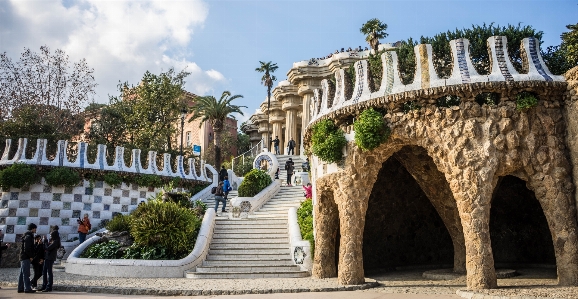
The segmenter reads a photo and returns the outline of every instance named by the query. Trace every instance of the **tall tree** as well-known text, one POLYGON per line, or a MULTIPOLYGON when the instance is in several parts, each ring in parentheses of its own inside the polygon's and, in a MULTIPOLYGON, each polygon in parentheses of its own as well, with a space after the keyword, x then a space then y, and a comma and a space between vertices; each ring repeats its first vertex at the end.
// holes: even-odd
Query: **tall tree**
POLYGON ((200 118, 200 126, 204 123, 208 121, 214 131, 215 165, 216 169, 220 169, 221 163, 221 145, 222 133, 225 128, 225 123, 228 116, 234 118, 233 113, 238 113, 243 116, 242 108, 247 106, 239 106, 230 104, 232 101, 238 98, 242 98, 242 95, 233 95, 232 97, 230 91, 224 91, 219 100, 212 96, 207 96, 196 98, 192 110, 193 114, 189 120, 189 123, 200 118))
POLYGON ((268 118, 267 125, 267 135, 270 140, 266 140, 263 142, 267 142, 269 149, 271 137, 269 136, 270 132, 269 126, 270 124, 269 120, 270 110, 270 103, 271 91, 273 86, 273 82, 277 80, 277 79, 272 73, 276 71, 278 67, 276 63, 272 63, 272 61, 267 62, 259 61, 260 67, 255 69, 257 72, 264 73, 261 79, 262 84, 267 87, 267 114, 268 118))
POLYGON ((561 34, 562 43, 563 47, 565 47, 567 52, 566 56, 569 63, 574 65, 574 66, 578 65, 578 23, 573 25, 571 24, 566 26, 571 32, 566 32, 561 34))
POLYGON ((366 40, 370 46, 374 50, 374 54, 378 52, 379 40, 384 38, 388 36, 386 32, 387 28, 387 24, 383 23, 377 18, 373 18, 368 21, 360 28, 360 32, 366 35, 366 40))
MULTIPOLYGON (((90 68, 84 59, 71 64, 68 56, 64 51, 57 49, 52 53, 48 46, 41 46, 39 54, 26 47, 19 60, 15 62, 5 52, 0 54, 0 104, 0 119, 8 119, 14 110, 26 105, 41 105, 58 107, 59 111, 63 109, 67 110, 74 114, 80 112, 85 103, 89 101, 95 93, 94 89, 97 85, 94 81, 94 69, 90 68)), ((70 120, 60 120, 63 123, 70 120)))

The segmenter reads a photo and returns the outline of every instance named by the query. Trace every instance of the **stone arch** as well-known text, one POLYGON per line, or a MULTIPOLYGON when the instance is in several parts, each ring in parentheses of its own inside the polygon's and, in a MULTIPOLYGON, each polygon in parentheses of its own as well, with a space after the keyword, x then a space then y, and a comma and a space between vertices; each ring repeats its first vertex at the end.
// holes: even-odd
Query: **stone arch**
POLYGON ((339 228, 339 220, 337 204, 334 199, 334 195, 331 187, 327 179, 322 178, 316 181, 316 188, 317 200, 314 206, 315 222, 315 246, 314 261, 312 271, 312 275, 317 278, 328 278, 337 276, 336 249, 337 236, 339 228))

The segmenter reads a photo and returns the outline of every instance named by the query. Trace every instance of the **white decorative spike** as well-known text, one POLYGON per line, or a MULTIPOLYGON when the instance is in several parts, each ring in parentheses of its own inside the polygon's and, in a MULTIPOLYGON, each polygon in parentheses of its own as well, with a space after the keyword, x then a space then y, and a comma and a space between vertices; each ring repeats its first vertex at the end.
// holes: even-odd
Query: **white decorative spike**
POLYGON ((11 145, 12 140, 10 139, 6 139, 4 151, 1 159, 0 160, 0 165, 8 164, 9 159, 9 153, 11 145))
POLYGON ((375 98, 384 96, 404 91, 404 85, 403 85, 399 75, 397 53, 394 51, 387 51, 381 55, 382 67, 383 70, 381 84, 379 90, 371 94, 371 98, 375 98))
POLYGON ((219 177, 218 173, 212 165, 206 164, 205 165, 205 169, 208 169, 211 174, 212 174, 212 178, 210 178, 206 175, 205 174, 206 180, 206 181, 215 183, 219 181, 219 177))
POLYGON ((452 74, 450 78, 446 79, 446 85, 452 85, 481 82, 488 82, 488 76, 482 76, 478 74, 471 61, 469 50, 469 40, 467 39, 463 38, 450 41, 450 45, 452 53, 453 63, 452 74))
POLYGON ((539 46, 539 41, 533 37, 531 38, 526 38, 522 40, 523 51, 520 53, 525 56, 527 62, 528 72, 526 80, 539 81, 555 81, 564 82, 565 80, 563 76, 556 76, 552 74, 549 70, 547 66, 544 62, 540 53, 539 46))
POLYGON ((331 103, 330 103, 329 99, 333 100, 333 93, 328 79, 323 79, 321 82, 322 95, 321 98, 321 107, 319 115, 323 115, 330 111, 331 107, 331 103))
POLYGON ((345 94, 345 71, 342 69, 338 69, 335 73, 336 82, 336 86, 335 95, 333 100, 333 104, 331 108, 332 111, 339 107, 346 101, 345 94))
POLYGON ((317 119, 320 114, 321 97, 320 93, 322 92, 318 89, 315 89, 313 92, 313 101, 314 105, 312 113, 312 118, 313 118, 317 119))
POLYGON ((140 149, 132 149, 131 158, 131 166, 129 167, 127 167, 126 171, 136 173, 140 173, 142 168, 142 165, 140 159, 140 149))
POLYGON ((353 90, 351 101, 347 104, 354 104, 368 100, 371 96, 371 92, 369 88, 369 72, 368 67, 367 60, 362 60, 355 62, 354 67, 356 75, 356 79, 355 86, 353 90))
POLYGON ((493 36, 488 38, 487 43, 490 50, 491 64, 491 72, 488 78, 490 82, 501 81, 519 81, 524 79, 515 69, 512 64, 509 58, 507 47, 507 38, 504 36, 493 36))

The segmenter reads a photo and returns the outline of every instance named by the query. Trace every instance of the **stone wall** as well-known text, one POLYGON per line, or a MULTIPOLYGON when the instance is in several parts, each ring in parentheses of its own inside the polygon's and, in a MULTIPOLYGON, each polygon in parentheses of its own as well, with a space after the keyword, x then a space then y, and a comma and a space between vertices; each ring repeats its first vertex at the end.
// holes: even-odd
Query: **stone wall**
POLYGON ((383 163, 376 182, 369 198, 363 241, 363 256, 364 268, 367 272, 373 269, 384 269, 397 266, 435 264, 453 264, 452 240, 442 220, 418 184, 408 172, 396 159, 392 157, 383 163))

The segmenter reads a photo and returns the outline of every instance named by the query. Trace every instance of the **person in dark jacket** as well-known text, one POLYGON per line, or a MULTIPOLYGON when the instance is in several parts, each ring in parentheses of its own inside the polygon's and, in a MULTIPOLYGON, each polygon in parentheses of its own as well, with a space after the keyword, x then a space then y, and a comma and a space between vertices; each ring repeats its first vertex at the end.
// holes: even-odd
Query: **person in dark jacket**
POLYGON ((28 230, 22 237, 22 241, 20 257, 20 263, 21 265, 18 283, 18 292, 21 293, 23 292, 28 293, 35 293, 36 291, 31 289, 30 274, 30 267, 31 263, 34 258, 35 254, 34 239, 34 234, 36 233, 37 227, 33 222, 28 225, 28 230))
POLYGON ((226 166, 222 166, 220 171, 219 174, 219 181, 224 181, 226 176, 228 176, 228 173, 225 167, 226 166))
POLYGON ((45 254, 43 270, 42 274, 43 278, 43 282, 42 286, 39 290, 43 292, 51 292, 53 284, 53 265, 56 259, 58 250, 61 246, 61 242, 58 229, 58 226, 54 226, 53 230, 50 235, 50 242, 45 237, 44 242, 45 254))
MULTIPOLYGON (((1 267, 2 255, 2 251, 6 250, 6 249, 10 248, 10 244, 8 243, 7 243, 3 245, 1 244, 3 241, 3 236, 4 236, 2 231, 0 228, 0 265, 1 267)), ((1 290, 1 286, 0 288, 1 290)))
POLYGON ((43 268, 43 264, 45 253, 44 245, 42 239, 41 235, 36 235, 35 240, 35 256, 32 262, 33 269, 34 271, 34 275, 31 281, 31 284, 32 288, 37 288, 37 283, 38 279, 42 276, 43 268))
POLYGON ((285 169, 287 172, 287 186, 292 186, 291 181, 292 183, 291 178, 293 174, 294 167, 294 163, 292 160, 292 158, 289 158, 285 165, 285 169))

